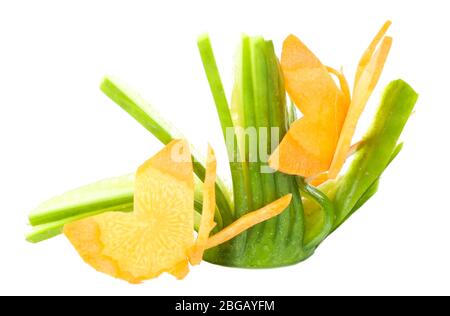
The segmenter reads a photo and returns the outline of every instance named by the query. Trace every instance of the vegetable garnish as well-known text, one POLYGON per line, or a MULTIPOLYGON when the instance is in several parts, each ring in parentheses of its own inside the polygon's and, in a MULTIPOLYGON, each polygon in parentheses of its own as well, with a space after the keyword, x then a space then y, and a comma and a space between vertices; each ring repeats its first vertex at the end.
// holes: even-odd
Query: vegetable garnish
POLYGON ((281 63, 286 84, 286 89, 295 104, 304 116, 292 124, 290 129, 270 159, 270 165, 275 169, 290 174, 294 174, 307 178, 317 185, 329 179, 335 179, 344 165, 351 147, 351 142, 360 116, 367 102, 379 79, 392 43, 392 38, 384 35, 392 22, 388 21, 384 24, 363 55, 359 63, 355 78, 353 93, 351 98, 346 78, 342 72, 324 66, 312 52, 296 37, 291 35, 284 42, 281 63), (340 87, 336 85, 330 73, 339 79, 340 87))
POLYGON ((362 56, 355 77, 352 96, 343 71, 324 66, 312 52, 295 36, 289 36, 284 43, 281 61, 277 57, 274 43, 260 36, 243 35, 236 56, 233 91, 228 101, 208 34, 199 38, 198 47, 206 77, 212 95, 228 155, 231 186, 216 174, 217 165, 214 151, 209 147, 206 162, 198 156, 178 130, 159 115, 156 109, 123 85, 110 78, 103 79, 100 90, 140 124, 166 147, 133 173, 97 182, 65 193, 43 203, 30 213, 28 220, 33 229, 26 237, 28 241, 35 243, 50 239, 64 232, 84 260, 97 270, 132 283, 138 283, 167 272, 180 279, 188 274, 190 265, 198 265, 202 260, 224 266, 251 268, 270 268, 296 264, 309 258, 328 237, 376 194, 384 171, 399 154, 403 145, 399 140, 403 130, 414 109, 418 94, 403 80, 392 81, 385 89, 371 126, 361 141, 351 144, 357 122, 379 78, 391 46, 392 38, 384 36, 391 22, 386 22, 362 56), (347 171, 340 172, 344 163, 352 157, 347 171), (297 107, 304 114, 303 118, 297 119, 297 107), (287 93, 293 102, 287 103, 287 93))
POLYGON ((248 214, 213 236, 209 237, 214 227, 216 163, 213 150, 209 147, 204 186, 203 214, 201 219, 198 238, 194 241, 194 182, 191 155, 187 141, 172 141, 160 152, 141 166, 136 174, 134 203, 135 207, 132 213, 110 212, 88 218, 65 225, 64 232, 85 262, 99 271, 132 283, 138 283, 158 276, 165 271, 182 280, 189 271, 188 263, 195 265, 201 262, 205 250, 219 245, 233 238, 247 229, 280 213, 289 205, 292 196, 288 195, 268 205, 260 210, 248 214))

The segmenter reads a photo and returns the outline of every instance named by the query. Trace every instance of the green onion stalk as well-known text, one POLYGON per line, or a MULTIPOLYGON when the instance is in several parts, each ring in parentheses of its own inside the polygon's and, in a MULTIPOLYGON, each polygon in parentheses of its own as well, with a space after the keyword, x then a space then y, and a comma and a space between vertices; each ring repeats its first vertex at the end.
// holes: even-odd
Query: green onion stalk
MULTIPOLYGON (((270 155, 296 118, 296 110, 292 103, 287 101, 282 72, 272 42, 261 37, 242 36, 236 57, 234 85, 230 101, 225 93, 209 37, 205 35, 199 38, 198 45, 201 58, 217 112, 228 154, 232 188, 228 188, 219 177, 216 183, 216 231, 222 229, 249 212, 256 210, 289 193, 293 196, 290 206, 277 217, 257 225, 228 242, 207 251, 204 257, 205 261, 226 266, 252 268, 267 268, 285 266, 300 262, 310 257, 321 243, 367 202, 377 191, 382 173, 401 151, 403 145, 398 143, 401 133, 413 110, 418 95, 406 82, 399 80, 391 82, 385 89, 376 115, 348 169, 340 178, 325 183, 318 187, 311 186, 303 178, 270 170, 267 162, 270 155)), ((34 243, 43 241, 61 234, 64 226, 71 222, 106 212, 129 212, 133 211, 134 173, 94 183, 68 192, 43 203, 30 213, 29 222, 33 229, 27 236, 27 240, 34 243)), ((160 116, 156 110, 136 94, 112 79, 104 78, 100 89, 115 103, 123 109, 162 143, 166 144, 184 136, 160 116)), ((194 152, 193 159, 196 182, 194 213, 196 230, 200 221, 202 206, 202 182, 205 176, 205 166, 201 157, 194 152)))

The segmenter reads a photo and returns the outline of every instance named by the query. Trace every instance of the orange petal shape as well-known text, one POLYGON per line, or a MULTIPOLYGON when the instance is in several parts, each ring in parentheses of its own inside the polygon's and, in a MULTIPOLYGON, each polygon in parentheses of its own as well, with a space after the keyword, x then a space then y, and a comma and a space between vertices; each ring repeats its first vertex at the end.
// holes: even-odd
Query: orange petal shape
POLYGON ((304 117, 295 122, 271 157, 269 163, 271 167, 285 173, 300 175, 306 177, 314 176, 328 170, 332 161, 349 105, 348 98, 336 85, 328 70, 308 48, 296 37, 292 35, 284 41, 281 63, 287 91, 293 101, 303 114, 304 117))
POLYGON ((333 179, 337 177, 345 162, 350 148, 352 139, 356 129, 357 123, 379 79, 391 47, 392 45, 392 37, 383 37, 391 23, 387 21, 378 33, 362 57, 356 75, 353 96, 337 147, 328 175, 329 179, 333 179), (375 51, 380 41, 379 48, 375 51))
POLYGON ((106 213, 69 224, 64 227, 64 233, 85 261, 99 271, 124 280, 134 283, 153 278, 164 272, 170 273, 181 279, 188 273, 188 251, 194 243, 193 226, 194 185, 192 163, 188 144, 184 141, 173 141, 160 152, 141 166, 136 174, 135 203, 135 209, 133 213, 106 213))
POLYGON ((196 265, 201 262, 208 240, 210 234, 216 225, 214 221, 215 205, 215 193, 216 171, 216 158, 213 149, 209 146, 206 167, 206 174, 203 189, 203 204, 201 221, 197 240, 192 250, 190 257, 190 261, 192 265, 196 265))

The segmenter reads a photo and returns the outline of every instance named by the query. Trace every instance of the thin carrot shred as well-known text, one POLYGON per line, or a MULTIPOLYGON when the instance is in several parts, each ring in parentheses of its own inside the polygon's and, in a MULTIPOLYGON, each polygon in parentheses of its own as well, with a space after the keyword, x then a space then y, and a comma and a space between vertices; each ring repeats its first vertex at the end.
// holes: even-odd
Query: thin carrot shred
MULTIPOLYGON (((328 177, 331 179, 336 179, 346 160, 356 128, 359 119, 379 79, 384 66, 392 44, 392 37, 384 37, 377 51, 372 55, 368 62, 366 55, 362 59, 363 63, 358 68, 357 78, 355 80, 356 84, 354 90, 353 97, 339 140, 335 154, 330 168, 328 177)), ((386 24, 377 36, 383 35, 389 25, 390 24, 386 24)), ((374 48, 370 47, 365 54, 374 52, 374 48)), ((379 39, 377 38, 371 45, 379 43, 379 39)))
POLYGON ((361 58, 360 59, 357 70, 355 75, 354 90, 356 89, 356 86, 361 76, 362 72, 372 58, 374 52, 379 44, 380 43, 387 32, 392 23, 391 21, 386 21, 382 27, 373 39, 369 46, 363 54, 361 58))
POLYGON ((206 167, 206 174, 203 189, 203 201, 201 222, 196 243, 194 245, 190 255, 190 263, 195 266, 201 262, 211 232, 217 224, 214 222, 215 202, 215 192, 216 170, 216 158, 213 149, 209 146, 206 167))
POLYGON ((238 235, 251 227, 269 219, 282 213, 289 205, 292 199, 292 194, 288 194, 283 197, 260 209, 247 214, 243 216, 233 223, 208 239, 206 248, 209 249, 215 247, 232 239, 238 235))

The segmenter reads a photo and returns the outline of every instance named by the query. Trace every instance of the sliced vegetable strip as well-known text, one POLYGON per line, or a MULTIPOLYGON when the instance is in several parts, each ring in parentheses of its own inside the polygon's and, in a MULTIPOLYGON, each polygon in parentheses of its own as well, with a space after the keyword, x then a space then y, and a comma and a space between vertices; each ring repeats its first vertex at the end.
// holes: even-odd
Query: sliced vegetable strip
POLYGON ((135 174, 130 174, 124 176, 107 179, 73 190, 44 202, 35 209, 29 215, 29 221, 31 225, 35 226, 65 219, 71 217, 106 209, 110 211, 114 211, 114 209, 121 209, 125 206, 133 203, 134 180, 135 174))
POLYGON ((129 203, 122 206, 122 208, 115 206, 112 208, 100 209, 95 211, 84 213, 70 217, 66 217, 63 219, 35 226, 34 226, 32 231, 26 234, 26 241, 33 243, 38 243, 49 239, 57 236, 63 233, 64 226, 71 223, 90 217, 104 213, 109 212, 121 212, 128 213, 133 211, 133 203, 129 203))
POLYGON ((360 79, 362 73, 371 60, 377 47, 387 32, 392 23, 391 21, 386 21, 385 23, 373 39, 369 46, 363 54, 359 62, 357 70, 355 77, 355 85, 354 89, 356 89, 356 86, 360 79))
POLYGON ((208 239, 207 248, 212 248, 234 238, 235 237, 251 227, 269 219, 282 213, 289 205, 293 196, 289 194, 256 211, 251 212, 243 216, 232 224, 213 236, 208 239))
POLYGON ((384 92, 382 100, 374 121, 368 133, 364 136, 362 148, 357 152, 354 160, 350 166, 349 170, 340 181, 339 188, 335 197, 336 216, 335 227, 339 226, 349 215, 355 207, 360 199, 381 175, 384 170, 391 160, 396 151, 397 143, 403 129, 411 114, 418 97, 417 93, 406 83, 401 80, 397 80, 390 83, 384 92))
POLYGON ((206 174, 203 191, 203 209, 197 240, 190 255, 190 263, 193 265, 199 264, 203 257, 204 252, 206 249, 207 242, 210 234, 216 225, 214 221, 215 201, 215 187, 214 187, 216 175, 216 158, 213 149, 209 146, 206 167, 206 174))
POLYGON ((355 86, 351 103, 347 116, 345 120, 334 157, 330 169, 328 177, 332 179, 336 178, 345 163, 352 139, 356 129, 357 123, 379 79, 391 47, 393 38, 389 37, 382 38, 390 24, 388 21, 377 35, 361 59, 355 79, 355 86), (381 39, 382 41, 377 51, 375 52, 376 47, 381 39))

